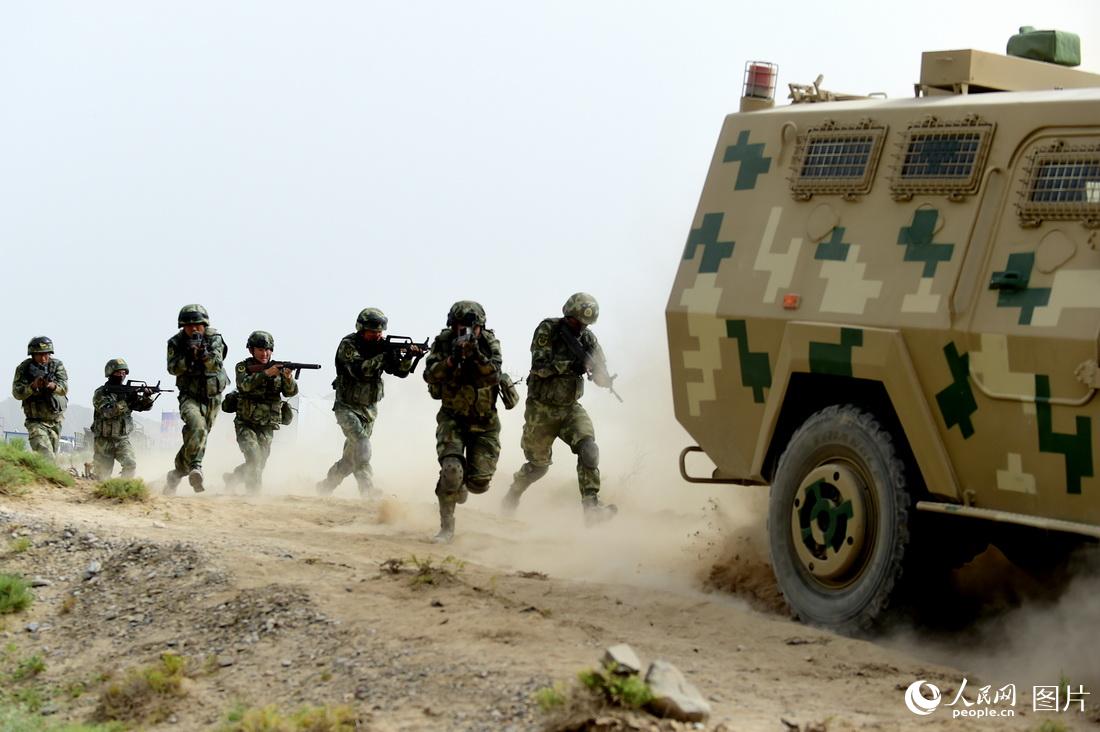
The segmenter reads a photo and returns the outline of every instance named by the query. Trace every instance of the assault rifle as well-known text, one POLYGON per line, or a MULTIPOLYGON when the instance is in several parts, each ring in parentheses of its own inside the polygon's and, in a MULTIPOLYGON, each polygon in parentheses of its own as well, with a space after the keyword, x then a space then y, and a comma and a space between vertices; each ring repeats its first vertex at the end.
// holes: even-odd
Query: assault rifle
POLYGON ((108 382, 104 388, 105 392, 109 394, 122 395, 127 397, 134 396, 141 398, 145 398, 152 397, 152 401, 156 401, 160 394, 174 392, 170 389, 160 389, 160 380, 154 385, 149 385, 147 382, 138 380, 127 380, 126 384, 115 384, 108 382))
POLYGON ((393 353, 400 361, 408 358, 413 347, 418 348, 418 353, 413 354, 413 363, 410 373, 415 370, 418 363, 428 352, 429 346, 427 337, 423 342, 417 342, 407 336, 387 335, 384 339, 378 342, 381 346, 382 350, 388 353, 393 353))
POLYGON ((618 374, 614 375, 607 374, 606 363, 598 362, 567 325, 562 321, 559 326, 560 335, 569 350, 582 366, 587 377, 591 380, 595 371, 599 370, 607 375, 608 383, 607 387, 611 394, 622 404, 623 398, 615 391, 613 383, 618 374))
POLYGON ((318 370, 323 367, 319 364, 301 363, 291 361, 273 360, 266 363, 253 363, 246 366, 246 371, 251 374, 262 372, 274 366, 281 370, 290 370, 294 372, 294 378, 299 378, 301 370, 318 370))
POLYGON ((32 390, 36 392, 41 392, 46 391, 46 384, 50 381, 50 377, 48 368, 33 361, 28 365, 28 377, 29 375, 32 390), (35 386, 37 382, 41 382, 41 386, 35 386))

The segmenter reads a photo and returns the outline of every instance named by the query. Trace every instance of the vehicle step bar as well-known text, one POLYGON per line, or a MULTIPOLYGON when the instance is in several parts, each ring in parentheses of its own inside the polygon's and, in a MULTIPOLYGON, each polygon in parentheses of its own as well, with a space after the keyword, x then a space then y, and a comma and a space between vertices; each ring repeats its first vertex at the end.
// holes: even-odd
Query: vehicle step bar
POLYGON ((716 468, 712 477, 697 477, 691 476, 687 473, 686 464, 686 456, 690 453, 704 453, 704 449, 697 445, 685 447, 681 452, 679 458, 679 468, 682 478, 686 481, 691 483, 712 484, 731 484, 747 486, 759 486, 766 485, 766 482, 736 478, 718 477, 716 468))
POLYGON ((962 516, 972 518, 1019 525, 1086 536, 1100 540, 1100 527, 1088 524, 1057 519, 1046 518, 998 510, 965 506, 957 504, 927 501, 917 501, 916 508, 921 511, 962 516))

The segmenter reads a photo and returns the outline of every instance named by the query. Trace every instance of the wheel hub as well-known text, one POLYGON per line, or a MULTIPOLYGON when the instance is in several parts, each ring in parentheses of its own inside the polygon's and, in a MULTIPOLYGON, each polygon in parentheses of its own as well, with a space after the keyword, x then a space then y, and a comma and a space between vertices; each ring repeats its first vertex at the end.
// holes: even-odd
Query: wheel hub
POLYGON ((799 560, 807 572, 823 582, 839 582, 858 568, 866 536, 865 482, 857 472, 842 463, 830 463, 815 468, 801 482, 792 505, 792 539, 799 560))

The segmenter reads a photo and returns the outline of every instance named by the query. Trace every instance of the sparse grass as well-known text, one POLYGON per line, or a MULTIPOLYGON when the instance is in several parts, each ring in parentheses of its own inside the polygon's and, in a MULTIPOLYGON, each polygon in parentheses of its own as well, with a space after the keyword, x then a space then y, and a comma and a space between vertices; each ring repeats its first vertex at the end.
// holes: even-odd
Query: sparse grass
POLYGON ((20 681, 38 676, 46 669, 46 665, 41 656, 35 654, 21 661, 11 674, 11 680, 16 681, 20 681))
POLYGON ((104 725, 97 724, 89 725, 51 720, 50 718, 31 713, 14 705, 6 704, 0 700, 0 730, 14 732, 121 732, 125 729, 122 725, 115 723, 104 725))
POLYGON ((551 686, 539 688, 534 694, 535 700, 539 707, 544 712, 551 712, 564 706, 568 699, 569 690, 560 680, 551 686))
POLYGON ((30 592, 27 585, 23 579, 15 575, 7 574, 0 574, 0 615, 20 612, 27 608, 33 600, 33 596, 30 592))
POLYGON ((24 553, 32 547, 33 543, 28 537, 19 537, 9 542, 8 548, 8 552, 13 555, 24 553))
POLYGON ((465 568, 465 562, 449 555, 442 559, 438 564, 434 564, 434 558, 430 556, 421 558, 410 554, 410 560, 416 569, 410 583, 413 587, 427 585, 436 585, 449 584, 457 580, 458 574, 465 568))
POLYGON ((648 685, 636 674, 625 675, 613 673, 614 666, 606 666, 600 669, 591 669, 580 672, 577 677, 585 687, 597 695, 602 695, 610 704, 630 709, 637 709, 652 701, 654 697, 648 685))
POLYGON ((547 729, 588 728, 579 722, 602 714, 619 712, 628 713, 639 710, 653 700, 652 692, 646 683, 636 674, 624 675, 613 673, 613 667, 606 666, 598 669, 587 669, 578 673, 576 680, 570 684, 559 681, 550 686, 539 688, 534 694, 534 699, 540 708, 549 718, 547 729))
POLYGON ((222 732, 354 732, 362 727, 357 714, 351 707, 342 705, 318 707, 305 706, 290 714, 284 714, 275 705, 256 708, 247 708, 242 705, 237 705, 227 715, 227 722, 221 727, 222 732))
POLYGON ((1067 732, 1070 730, 1063 721, 1047 719, 1042 722, 1042 723, 1033 728, 1035 732, 1067 732))
POLYGON ((0 444, 0 495, 18 495, 24 487, 37 482, 45 482, 63 486, 72 486, 75 482, 71 475, 57 466, 47 458, 27 450, 25 444, 20 439, 0 444))
POLYGON ((147 487, 141 478, 114 478, 98 483, 92 494, 97 498, 119 502, 138 501, 146 501, 150 495, 147 487))
POLYGON ((164 653, 158 662, 145 668, 131 669, 119 680, 109 682, 101 693, 94 715, 95 721, 132 721, 153 724, 165 720, 171 713, 174 701, 184 693, 182 683, 187 673, 187 659, 176 654, 164 653))

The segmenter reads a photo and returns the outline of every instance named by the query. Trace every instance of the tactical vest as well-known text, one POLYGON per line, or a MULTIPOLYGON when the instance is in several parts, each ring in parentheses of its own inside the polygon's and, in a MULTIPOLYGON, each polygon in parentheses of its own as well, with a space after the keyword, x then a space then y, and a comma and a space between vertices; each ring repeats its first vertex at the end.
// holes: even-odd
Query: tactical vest
POLYGON ((129 435, 133 430, 132 410, 125 396, 116 394, 107 394, 104 386, 100 386, 94 394, 93 403, 95 410, 91 430, 95 436, 109 438, 119 438, 129 435), (123 405, 123 412, 113 417, 107 417, 105 413, 109 407, 123 405))
MULTIPOLYGON (((428 388, 436 387, 435 391, 442 402, 442 408, 455 414, 469 418, 489 418, 496 410, 496 400, 499 390, 496 385, 480 387, 463 380, 461 369, 456 369, 451 379, 437 384, 430 384, 428 388)), ((451 353, 455 336, 452 330, 448 328, 441 332, 437 339, 437 345, 443 353, 451 353)), ((483 330, 478 339, 479 350, 484 354, 494 352, 492 347, 496 340, 491 331, 483 330)))
MULTIPOLYGON (((64 412, 67 406, 67 397, 53 393, 44 392, 32 395, 22 401, 22 406, 26 419, 53 422, 62 422, 64 412)), ((23 385, 28 385, 35 380, 30 373, 30 367, 34 360, 28 358, 18 366, 16 380, 23 385)), ((61 362, 52 358, 44 367, 47 374, 47 381, 57 381, 57 374, 61 362)))
POLYGON ((383 398, 384 394, 381 371, 369 378, 355 375, 361 362, 381 354, 381 349, 374 353, 358 333, 352 333, 342 339, 335 361, 337 376, 332 383, 337 401, 353 407, 370 407, 383 398), (350 343, 358 357, 360 363, 347 363, 339 356, 344 350, 345 343, 350 343))
MULTIPOLYGON (((266 427, 276 427, 283 422, 283 403, 281 389, 281 377, 271 377, 263 376, 262 389, 245 391, 238 388, 238 395, 237 419, 250 424, 266 427)), ((236 371, 246 370, 247 366, 257 363, 252 357, 237 364, 236 371)))
MULTIPOLYGON (((220 334, 208 327, 205 334, 205 341, 207 352, 215 355, 216 364, 210 371, 203 367, 196 367, 176 376, 176 383, 181 397, 185 395, 201 401, 210 401, 218 397, 229 384, 229 379, 221 362, 228 350, 220 334)), ((188 338, 181 331, 169 341, 174 346, 177 354, 183 355, 188 349, 188 338)))
MULTIPOLYGON (((584 380, 581 374, 574 372, 545 377, 529 374, 527 381, 529 398, 554 406, 568 406, 580 399, 584 392, 584 380)), ((560 336, 561 318, 552 318, 542 322, 551 324, 549 342, 552 362, 571 361, 575 363, 577 370, 581 370, 582 364, 576 364, 576 359, 560 336)), ((586 330, 578 338, 586 348, 592 349, 592 336, 586 330)))

